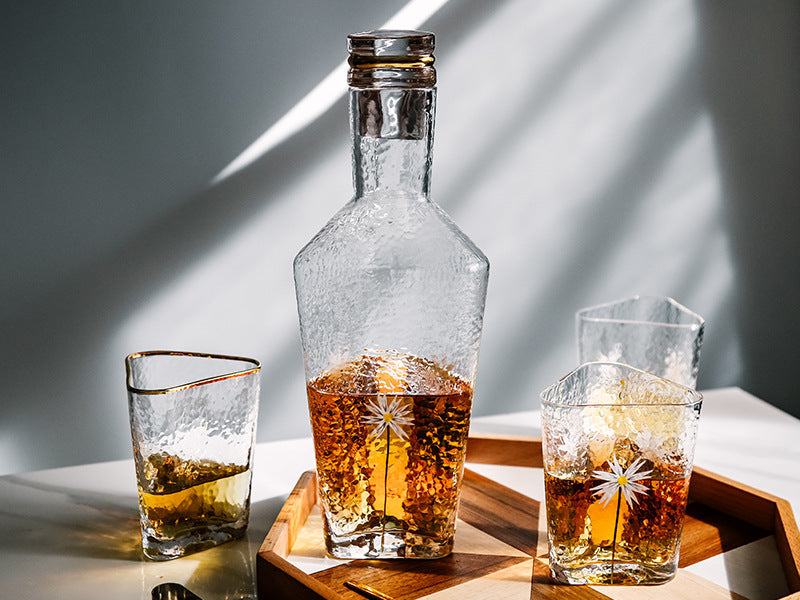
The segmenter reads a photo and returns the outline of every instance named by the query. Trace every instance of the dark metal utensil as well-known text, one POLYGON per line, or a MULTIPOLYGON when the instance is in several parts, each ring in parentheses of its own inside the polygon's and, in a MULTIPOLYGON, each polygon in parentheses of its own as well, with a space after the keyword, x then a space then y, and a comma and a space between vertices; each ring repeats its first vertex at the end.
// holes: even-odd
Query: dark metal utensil
POLYGON ((152 600, 203 600, 181 584, 169 582, 171 583, 164 583, 154 587, 152 590, 152 600))

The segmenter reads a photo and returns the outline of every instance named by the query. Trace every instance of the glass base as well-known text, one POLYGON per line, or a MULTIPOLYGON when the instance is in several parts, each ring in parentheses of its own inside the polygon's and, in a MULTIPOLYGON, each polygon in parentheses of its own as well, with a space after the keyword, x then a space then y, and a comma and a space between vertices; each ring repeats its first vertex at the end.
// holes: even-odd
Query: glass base
POLYGON ((400 530, 372 530, 358 532, 345 536, 338 536, 328 533, 325 537, 327 551, 333 557, 343 559, 435 559, 442 558, 451 554, 453 545, 453 535, 440 539, 415 534, 400 530))
POLYGON ((243 537, 246 531, 247 521, 227 524, 207 525, 188 531, 182 535, 166 539, 156 536, 153 531, 142 527, 142 545, 144 555, 151 560, 162 561, 170 560, 201 551, 243 537))
POLYGON ((550 561, 550 573, 552 578, 559 583, 575 585, 657 585, 666 583, 674 578, 677 571, 677 562, 665 565, 651 565, 633 562, 616 562, 584 563, 579 566, 566 567, 550 561))

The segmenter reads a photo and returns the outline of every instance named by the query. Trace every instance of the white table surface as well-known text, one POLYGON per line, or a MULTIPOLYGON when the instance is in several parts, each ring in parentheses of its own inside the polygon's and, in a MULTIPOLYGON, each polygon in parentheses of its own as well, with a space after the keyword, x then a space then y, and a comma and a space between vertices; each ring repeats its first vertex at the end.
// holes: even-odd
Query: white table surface
MULTIPOLYGON (((255 455, 250 527, 245 539, 169 562, 152 562, 141 558, 135 478, 132 460, 93 464, 0 477, 0 599, 150 599, 152 586, 169 581, 182 583, 206 600, 255 597, 255 553, 301 472, 313 468, 313 448, 310 438, 258 444, 255 455)), ((800 514, 800 421, 735 387, 705 392, 695 464, 791 501, 795 514, 800 514)), ((699 573, 710 579, 736 580, 737 590, 753 600, 775 598, 786 592, 785 581, 763 574, 781 573, 774 550, 759 548, 761 579, 774 580, 768 587, 743 580, 735 571, 735 557, 698 566, 699 573)), ((536 411, 473 419, 472 432, 540 436, 540 413, 536 411)), ((522 492, 531 494, 542 485, 530 475, 532 470, 477 465, 472 468, 522 492)))

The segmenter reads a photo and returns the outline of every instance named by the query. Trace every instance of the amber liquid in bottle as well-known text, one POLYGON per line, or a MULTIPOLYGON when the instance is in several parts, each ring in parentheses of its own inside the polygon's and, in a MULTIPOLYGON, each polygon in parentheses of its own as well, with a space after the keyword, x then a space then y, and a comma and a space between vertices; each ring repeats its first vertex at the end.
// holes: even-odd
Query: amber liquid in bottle
POLYGON ((436 558, 450 553, 455 512, 461 484, 473 389, 468 383, 430 361, 409 355, 387 353, 363 355, 312 380, 307 387, 315 445, 320 498, 325 509, 328 550, 334 556, 346 558, 353 547, 370 557, 436 558))

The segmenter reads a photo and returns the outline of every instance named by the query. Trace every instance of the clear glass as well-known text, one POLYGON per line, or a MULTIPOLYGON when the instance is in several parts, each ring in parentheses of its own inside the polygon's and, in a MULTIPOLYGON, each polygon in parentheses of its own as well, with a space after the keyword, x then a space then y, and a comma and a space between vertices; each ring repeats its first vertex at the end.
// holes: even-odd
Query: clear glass
POLYGON ((579 362, 606 361, 625 363, 692 388, 696 386, 704 328, 704 319, 670 298, 657 296, 636 296, 627 299, 582 309, 576 313, 576 328, 579 362))
POLYGON ((328 553, 339 558, 438 558, 451 552, 477 362, 489 268, 488 260, 429 197, 431 154, 435 95, 432 59, 433 35, 414 32, 374 32, 351 37, 350 101, 355 195, 295 257, 294 272, 310 413, 315 444, 319 487, 328 553))
POLYGON ((260 384, 260 364, 254 359, 204 354, 160 351, 133 354, 125 358, 130 421, 138 487, 143 550, 146 557, 156 560, 172 559, 241 537, 245 532, 249 518, 252 449, 257 415, 260 384))
POLYGON ((677 571, 680 540, 685 515, 702 395, 689 388, 621 363, 585 363, 542 393, 543 449, 550 571, 553 580, 570 584, 659 584, 671 580, 677 571))

